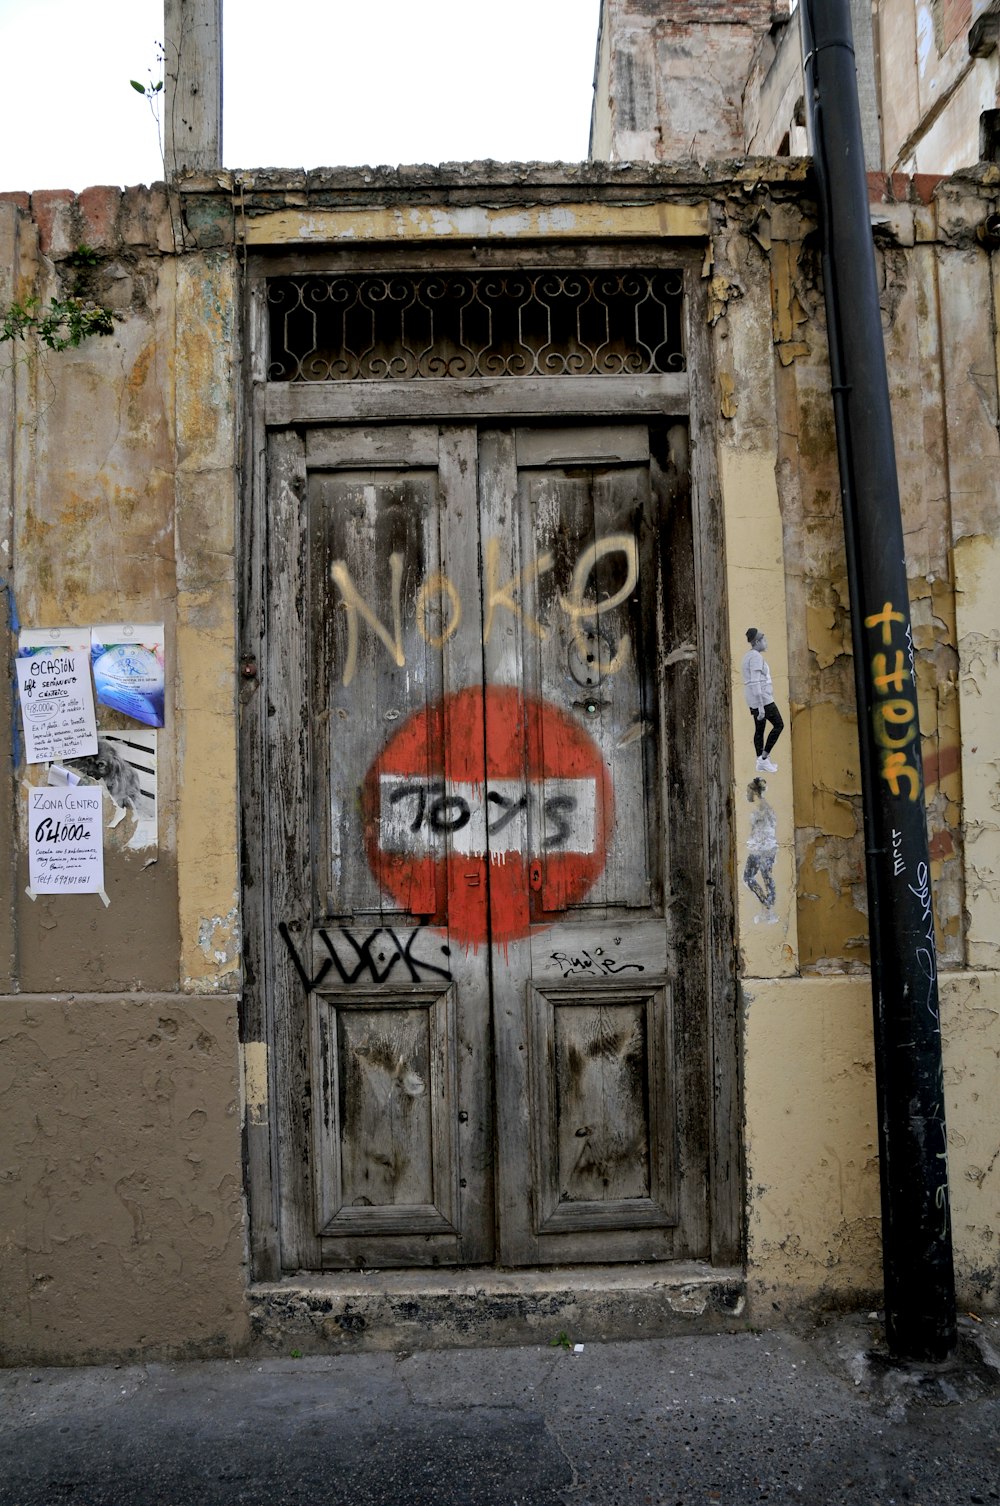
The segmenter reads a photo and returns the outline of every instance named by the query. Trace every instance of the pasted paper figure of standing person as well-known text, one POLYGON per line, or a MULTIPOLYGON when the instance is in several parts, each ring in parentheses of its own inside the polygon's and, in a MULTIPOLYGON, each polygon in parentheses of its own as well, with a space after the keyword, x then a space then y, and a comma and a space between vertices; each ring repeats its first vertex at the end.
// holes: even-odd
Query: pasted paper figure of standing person
POLYGON ((751 781, 747 788, 747 799, 753 807, 750 836, 747 842, 749 854, 743 871, 743 881, 763 906, 765 913, 754 917, 755 924, 762 922, 769 924, 778 922, 773 910, 776 893, 773 871, 778 849, 776 814, 765 797, 766 782, 758 777, 751 781))
POLYGON ((742 669, 745 697, 754 720, 754 746, 757 757, 756 768, 758 772, 777 773, 777 766, 769 756, 784 727, 783 720, 774 701, 771 673, 764 656, 767 646, 766 635, 752 626, 745 633, 750 647, 742 662, 742 669), (765 732, 769 723, 770 728, 765 744, 765 732))

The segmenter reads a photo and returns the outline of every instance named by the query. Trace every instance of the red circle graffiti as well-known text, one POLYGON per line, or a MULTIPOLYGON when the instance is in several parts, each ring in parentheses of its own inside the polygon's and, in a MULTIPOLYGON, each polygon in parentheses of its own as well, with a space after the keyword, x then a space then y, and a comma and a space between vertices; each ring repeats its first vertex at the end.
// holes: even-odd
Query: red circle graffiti
POLYGON ((408 913, 427 917, 462 945, 505 944, 526 936, 533 925, 550 923, 587 894, 604 869, 614 813, 610 776, 596 744, 571 716, 554 706, 510 689, 471 687, 448 696, 410 717, 391 737, 369 769, 362 787, 366 856, 379 885, 408 913))

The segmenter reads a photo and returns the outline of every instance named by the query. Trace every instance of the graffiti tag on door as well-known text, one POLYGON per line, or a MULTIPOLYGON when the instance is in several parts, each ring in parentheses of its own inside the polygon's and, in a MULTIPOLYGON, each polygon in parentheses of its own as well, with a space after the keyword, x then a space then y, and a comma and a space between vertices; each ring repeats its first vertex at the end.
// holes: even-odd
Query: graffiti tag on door
POLYGON ((279 923, 278 930, 290 955, 292 963, 307 992, 317 989, 333 971, 343 985, 352 986, 359 982, 384 983, 400 963, 402 981, 417 983, 433 978, 451 982, 452 975, 447 962, 451 950, 446 944, 435 948, 445 960, 445 966, 421 957, 416 948, 427 920, 421 917, 418 927, 403 930, 404 941, 398 931, 390 927, 376 927, 360 937, 347 927, 339 927, 336 939, 323 927, 317 933, 328 955, 321 962, 314 975, 309 972, 305 958, 294 940, 291 927, 285 922, 279 923))
POLYGON ((508 687, 465 688, 410 717, 392 736, 368 770, 362 789, 366 855, 379 884, 410 914, 429 916, 464 945, 505 944, 527 935, 532 924, 547 922, 588 893, 604 868, 614 811, 610 775, 593 740, 566 712, 508 687))
MULTIPOLYGON (((568 623, 573 641, 583 655, 589 651, 584 623, 598 621, 629 600, 638 582, 638 547, 635 538, 625 533, 599 537, 579 553, 568 590, 558 596, 558 604, 568 623), (624 577, 613 592, 591 597, 587 594, 598 566, 612 558, 624 567, 624 577)), ((404 558, 396 552, 390 556, 391 626, 382 621, 358 589, 344 559, 333 562, 331 575, 341 594, 347 621, 347 643, 342 672, 343 687, 351 685, 357 670, 361 620, 369 626, 399 669, 406 666, 403 626, 404 558)), ((517 597, 525 587, 554 568, 554 555, 546 551, 518 574, 505 580, 500 565, 500 542, 496 537, 487 539, 484 554, 484 618, 481 641, 489 643, 501 611, 512 615, 533 637, 547 641, 552 631, 522 607, 517 597)), ((415 596, 415 621, 420 638, 433 649, 441 648, 459 629, 464 617, 460 592, 447 575, 437 571, 424 579, 415 596), (437 606, 443 620, 434 630, 427 624, 428 612, 437 606)), ((631 660, 631 641, 627 633, 622 636, 614 656, 601 665, 603 675, 617 674, 631 660)))

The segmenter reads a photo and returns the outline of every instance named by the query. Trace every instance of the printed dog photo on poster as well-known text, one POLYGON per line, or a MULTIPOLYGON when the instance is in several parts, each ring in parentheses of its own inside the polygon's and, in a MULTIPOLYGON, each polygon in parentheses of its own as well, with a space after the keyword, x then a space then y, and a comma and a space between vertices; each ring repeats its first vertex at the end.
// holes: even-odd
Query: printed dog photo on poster
POLYGON ((103 784, 115 807, 115 811, 108 823, 108 830, 114 830, 130 815, 134 820, 134 828, 123 845, 132 850, 156 849, 158 839, 158 799, 157 732, 151 729, 110 730, 101 728, 98 733, 98 748, 95 754, 50 765, 48 780, 50 784, 93 782, 103 784))

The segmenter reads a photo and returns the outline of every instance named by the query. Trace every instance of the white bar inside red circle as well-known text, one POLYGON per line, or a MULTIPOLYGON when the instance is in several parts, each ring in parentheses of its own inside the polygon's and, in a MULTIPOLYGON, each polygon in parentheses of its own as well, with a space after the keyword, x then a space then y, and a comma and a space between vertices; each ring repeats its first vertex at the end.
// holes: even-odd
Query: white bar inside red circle
POLYGON ((510 852, 530 858, 561 852, 592 855, 597 847, 597 781, 593 778, 558 778, 535 781, 492 779, 488 785, 435 777, 381 774, 380 783, 379 845, 383 852, 442 856, 448 851, 467 856, 490 856, 495 860, 510 852))

